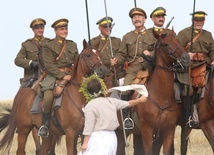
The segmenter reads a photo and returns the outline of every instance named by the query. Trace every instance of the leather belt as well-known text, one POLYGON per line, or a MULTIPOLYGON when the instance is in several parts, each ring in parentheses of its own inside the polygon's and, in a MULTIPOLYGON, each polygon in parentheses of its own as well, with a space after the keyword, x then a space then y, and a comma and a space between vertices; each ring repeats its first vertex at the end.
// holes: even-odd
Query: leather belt
POLYGON ((71 72, 72 70, 72 68, 66 67, 62 67, 64 68, 60 68, 58 69, 62 72, 71 72))
POLYGON ((199 52, 197 54, 196 52, 193 56, 193 61, 204 61, 206 59, 207 55, 207 54, 199 52))

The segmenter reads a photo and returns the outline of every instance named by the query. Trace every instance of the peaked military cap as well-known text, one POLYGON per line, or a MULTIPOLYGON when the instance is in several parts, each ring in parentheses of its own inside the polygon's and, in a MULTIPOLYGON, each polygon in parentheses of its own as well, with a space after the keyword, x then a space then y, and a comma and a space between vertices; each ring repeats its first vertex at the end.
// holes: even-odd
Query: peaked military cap
POLYGON ((44 19, 40 18, 37 18, 33 20, 30 24, 30 28, 33 28, 38 25, 46 25, 46 21, 44 19))
POLYGON ((108 16, 107 18, 105 17, 104 17, 101 19, 97 21, 96 25, 98 25, 102 26, 107 25, 107 22, 110 26, 112 24, 113 20, 114 19, 108 16), (108 20, 107 21, 107 19, 108 19, 108 20))
POLYGON ((162 7, 158 7, 150 14, 150 18, 152 18, 154 16, 161 15, 166 16, 166 10, 162 7))
POLYGON ((67 27, 69 22, 68 19, 62 18, 63 19, 59 19, 54 22, 51 26, 53 28, 66 27, 67 27))
POLYGON ((129 13, 130 19, 131 17, 132 19, 133 15, 137 15, 135 14, 145 16, 146 20, 147 18, 146 12, 142 9, 137 7, 133 8, 132 8, 129 13))
POLYGON ((193 15, 193 19, 198 20, 205 20, 205 16, 208 15, 203 11, 197 11, 192 14, 192 12, 190 15, 193 15))

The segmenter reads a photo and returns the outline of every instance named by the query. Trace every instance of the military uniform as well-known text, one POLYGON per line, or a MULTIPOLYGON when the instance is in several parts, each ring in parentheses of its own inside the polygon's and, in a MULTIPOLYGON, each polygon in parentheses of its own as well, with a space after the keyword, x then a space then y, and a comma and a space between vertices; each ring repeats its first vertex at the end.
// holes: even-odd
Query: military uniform
MULTIPOLYGON (((109 74, 107 75, 112 75, 113 71, 114 71, 112 67, 111 68, 110 60, 118 51, 121 43, 121 39, 116 37, 111 37, 111 46, 113 47, 110 47, 110 43, 108 34, 105 34, 105 37, 102 33, 102 30, 99 31, 101 31, 100 35, 95 37, 90 40, 92 47, 96 47, 100 52, 100 57, 105 66, 110 69, 109 74), (111 50, 112 48, 112 52, 111 50)), ((96 24, 99 25, 99 28, 105 27, 106 28, 109 26, 109 30, 108 28, 107 31, 111 31, 112 27, 112 25, 113 19, 110 17, 103 17, 103 18, 99 20, 96 24), (108 19, 108 23, 107 20, 107 18, 108 19), (107 23, 109 24, 108 26, 107 23)), ((117 77, 118 79, 124 77, 125 73, 125 70, 123 70, 123 66, 121 65, 122 66, 117 66, 116 71, 117 69, 117 77)))
POLYGON ((52 39, 45 45, 43 54, 44 64, 49 74, 48 75, 42 82, 41 84, 42 88, 42 92, 44 92, 46 90, 52 89, 54 88, 55 80, 57 79, 61 79, 66 75, 71 73, 69 72, 64 72, 60 71, 60 68, 71 68, 75 60, 79 54, 78 55, 77 45, 76 43, 70 40, 65 40, 66 44, 66 45, 63 53, 57 62, 56 59, 58 56, 64 44, 64 42, 62 42, 62 40, 56 37, 55 39, 52 39))
POLYGON ((77 44, 74 42, 70 40, 66 40, 67 34, 68 19, 63 18, 54 22, 51 27, 55 29, 56 36, 55 38, 50 40, 44 47, 43 54, 42 52, 43 56, 44 65, 48 73, 48 74, 41 83, 40 86, 41 86, 41 90, 44 94, 43 99, 42 112, 42 124, 43 124, 40 128, 38 132, 38 135, 45 137, 47 137, 49 132, 49 120, 51 116, 51 111, 52 103, 54 98, 53 93, 53 89, 57 80, 60 80, 67 76, 68 78, 71 73, 71 68, 79 54, 77 48, 77 44), (67 32, 65 33, 61 33, 62 31, 67 32))
POLYGON ((147 64, 142 57, 142 53, 146 50, 151 51, 153 51, 154 43, 154 38, 152 34, 147 30, 143 30, 145 31, 139 33, 135 31, 128 32, 128 33, 124 35, 122 41, 119 51, 116 55, 117 63, 120 64, 126 61, 128 62, 129 66, 125 76, 124 85, 128 85, 131 84, 136 77, 138 71, 148 69, 147 64))
MULTIPOLYGON (((197 30, 197 29, 192 30, 192 27, 188 27, 180 31, 176 37, 180 43, 181 46, 185 48, 187 52, 189 52, 194 53, 193 58, 192 56, 190 67, 193 68, 200 66, 203 64, 210 66, 212 61, 213 63, 214 61, 214 41, 212 35, 209 31, 202 29, 203 25, 197 30), (193 43, 191 51, 190 50, 191 39, 193 39, 192 43, 193 43), (193 38, 191 38, 192 33, 193 31, 193 38)), ((188 95, 187 87, 188 85, 192 86, 192 82, 191 78, 189 81, 189 74, 187 70, 186 72, 182 73, 176 73, 176 79, 179 81, 180 85, 182 100, 183 103, 186 103, 187 99, 188 96, 190 101, 186 104, 190 104, 186 110, 187 110, 188 122, 187 122, 190 127, 198 126, 198 119, 193 119, 198 117, 196 117, 197 111, 197 107, 196 103, 197 103, 200 97, 200 91, 202 89, 190 87, 190 90, 188 95), (191 112, 192 107, 190 106, 193 106, 195 118, 191 112)), ((193 16, 194 23, 198 21, 204 22, 206 13, 202 11, 196 11, 193 16)))
MULTIPOLYGON (((92 38, 91 43, 92 46, 94 46, 98 45, 97 51, 98 50, 101 52, 100 55, 101 60, 106 67, 110 69, 111 67, 110 60, 112 57, 111 49, 109 41, 109 37, 105 38, 100 35, 99 36, 92 38), (104 47, 106 43, 107 42, 108 42, 106 47, 104 49, 104 47)), ((121 42, 121 39, 116 37, 111 37, 112 48, 113 56, 118 52, 121 42)), ((116 71, 119 71, 118 76, 119 74, 118 78, 121 78, 125 75, 122 73, 123 71, 121 67, 119 70, 116 71)))
MULTIPOLYGON (((21 79, 20 80, 21 86, 23 86, 27 80, 37 74, 36 78, 38 78, 38 67, 33 68, 30 64, 33 60, 34 61, 38 62, 38 54, 41 50, 42 47, 46 44, 49 39, 49 38, 42 37, 40 38, 35 37, 30 39, 29 39, 22 43, 21 48, 16 57, 14 61, 17 66, 24 68, 24 77, 21 79)), ((34 19, 31 23, 29 27, 33 29, 36 26, 41 25, 45 25, 46 22, 42 19, 40 18, 36 18, 38 19, 34 19)))
MULTIPOLYGON (((200 65, 206 62, 207 65, 210 65, 214 60, 214 41, 211 32, 208 31, 203 29, 201 34, 197 40, 193 43, 192 50, 191 52, 194 53, 204 53, 205 58, 205 62, 203 61, 192 61, 192 68, 200 65)), ((176 38, 177 38, 180 43, 181 46, 185 48, 187 44, 191 41, 191 37, 192 29, 191 27, 188 27, 179 32, 176 38)), ((188 73, 182 73, 177 75, 179 82, 186 84, 188 84, 188 73)), ((193 39, 199 32, 198 31, 194 31, 193 39)), ((189 52, 189 48, 188 47, 187 52, 189 52)))

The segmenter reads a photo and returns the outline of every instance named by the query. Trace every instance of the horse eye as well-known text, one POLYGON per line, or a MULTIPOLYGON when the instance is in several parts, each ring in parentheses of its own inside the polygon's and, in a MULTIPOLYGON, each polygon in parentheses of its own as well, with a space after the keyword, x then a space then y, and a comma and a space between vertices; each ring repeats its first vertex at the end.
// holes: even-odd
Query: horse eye
POLYGON ((91 55, 92 54, 87 54, 87 57, 90 57, 91 55))

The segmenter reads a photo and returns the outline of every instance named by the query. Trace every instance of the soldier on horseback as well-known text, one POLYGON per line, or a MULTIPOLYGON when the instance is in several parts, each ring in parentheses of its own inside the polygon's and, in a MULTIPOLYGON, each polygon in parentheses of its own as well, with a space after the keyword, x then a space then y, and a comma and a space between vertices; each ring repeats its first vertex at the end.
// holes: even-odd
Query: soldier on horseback
MULTIPOLYGON (((111 64, 114 65, 119 65, 125 61, 126 61, 126 73, 124 81, 124 85, 129 85, 133 82, 137 75, 138 71, 146 71, 147 69, 147 64, 143 58, 142 57, 142 52, 146 55, 152 55, 152 54, 154 43, 153 35, 146 29, 144 25, 146 21, 147 16, 145 11, 142 9, 137 7, 130 10, 129 15, 135 28, 136 29, 130 32, 129 32, 123 36, 122 42, 120 48, 118 52, 112 60, 111 58, 111 64)), ((134 92, 128 91, 122 93, 121 99, 126 101, 130 100, 131 96, 134 92)), ((128 109, 124 109, 123 112, 125 118, 128 117, 128 109)), ((131 128, 132 124, 128 123, 127 124, 127 128, 131 128)))
POLYGON ((14 61, 17 66, 24 68, 24 77, 20 79, 21 88, 22 87, 31 87, 34 82, 38 79, 39 59, 38 55, 41 51, 43 46, 46 44, 49 39, 43 36, 44 30, 46 23, 46 22, 44 19, 40 18, 35 18, 30 24, 30 29, 31 27, 34 34, 34 37, 31 39, 29 39, 22 43, 22 46, 16 57, 14 61))
POLYGON ((51 27, 54 28, 54 33, 55 31, 56 37, 52 39, 45 45, 43 53, 43 58, 45 67, 48 73, 48 74, 41 83, 41 91, 43 94, 42 113, 42 122, 43 126, 39 129, 39 133, 37 133, 41 136, 48 136, 48 130, 49 120, 51 113, 52 103, 54 99, 53 90, 56 85, 56 81, 59 80, 66 81, 63 83, 65 83, 71 79, 71 77, 70 73, 72 69, 72 66, 75 60, 78 56, 79 55, 76 43, 70 40, 67 40, 66 38, 68 34, 68 20, 63 18, 58 20, 53 23, 51 27))
POLYGON ((193 21, 193 27, 188 27, 184 29, 178 33, 177 38, 179 41, 181 46, 184 47, 190 56, 191 63, 189 71, 182 73, 177 74, 176 78, 181 85, 180 92, 182 103, 186 103, 188 107, 186 108, 187 112, 187 116, 186 121, 188 118, 188 122, 189 127, 196 127, 199 125, 197 113, 197 104, 201 97, 203 98, 205 87, 204 87, 207 81, 208 74, 210 70, 210 66, 214 64, 214 41, 211 32, 203 29, 205 21, 205 17, 207 14, 203 11, 197 11, 192 14, 193 16, 192 23, 193 21), (193 31, 193 37, 191 42, 191 34, 193 31), (190 101, 187 103, 187 99, 190 101), (190 48, 192 45, 192 49, 190 48), (193 113, 192 111, 193 108, 193 113))
MULTIPOLYGON (((112 54, 114 56, 118 51, 121 43, 121 39, 116 37, 109 37, 109 36, 111 33, 114 25, 112 17, 103 17, 102 19, 98 20, 96 24, 97 24, 100 31, 100 34, 90 40, 91 46, 96 48, 99 52, 101 60, 104 64, 106 67, 110 69, 108 75, 107 74, 109 81, 113 81, 115 82, 110 82, 113 83, 113 86, 117 86, 117 84, 116 84, 112 75, 116 74, 118 79, 119 79, 125 76, 125 69, 124 71, 122 64, 121 66, 117 66, 116 71, 116 73, 114 73, 114 69, 111 65, 109 60, 112 58, 112 54), (111 40, 111 41, 109 40, 110 38, 111 40), (112 53, 111 51, 112 48, 112 53)), ((108 85, 108 81, 106 81, 107 87, 109 87, 108 85)))

